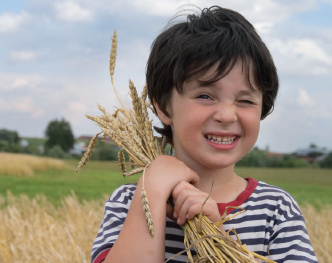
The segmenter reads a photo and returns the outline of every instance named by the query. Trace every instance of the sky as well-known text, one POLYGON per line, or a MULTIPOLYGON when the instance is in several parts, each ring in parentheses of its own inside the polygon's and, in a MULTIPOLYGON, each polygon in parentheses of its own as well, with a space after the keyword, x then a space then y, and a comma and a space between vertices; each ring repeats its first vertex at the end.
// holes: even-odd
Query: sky
MULTIPOLYGON (((94 123, 86 118, 85 114, 100 115, 96 103, 103 105, 109 112, 113 112, 118 103, 111 85, 108 67, 112 36, 115 28, 118 36, 118 54, 114 77, 115 86, 121 97, 128 101, 128 82, 131 78, 140 93, 145 83, 145 67, 152 42, 175 13, 184 8, 183 5, 193 4, 201 8, 217 5, 240 12, 253 24, 270 51, 277 67, 280 80, 280 90, 273 113, 261 122, 261 130, 256 146, 275 152, 290 153, 300 148, 308 147, 311 143, 332 150, 332 61, 332 0, 219 0, 215 1, 149 0, 55 0, 51 1, 39 0, 1 0, 0 7, 0 128, 17 131, 21 137, 43 137, 49 121, 63 118, 70 122, 75 137, 83 135, 95 135, 100 129, 94 123)), ((154 117, 154 124, 158 125, 158 120, 154 117)))

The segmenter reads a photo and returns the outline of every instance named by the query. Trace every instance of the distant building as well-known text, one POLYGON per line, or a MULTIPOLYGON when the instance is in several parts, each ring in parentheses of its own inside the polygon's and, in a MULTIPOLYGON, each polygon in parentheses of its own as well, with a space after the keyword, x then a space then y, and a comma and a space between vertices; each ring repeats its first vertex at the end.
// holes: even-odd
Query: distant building
POLYGON ((74 147, 68 152, 73 156, 82 155, 87 149, 86 143, 82 142, 75 142, 74 147))
POLYGON ((45 149, 44 145, 39 145, 37 146, 40 153, 43 154, 45 153, 45 149))
POLYGON ((24 148, 29 146, 29 142, 25 139, 21 139, 23 140, 20 140, 20 144, 22 148, 23 147, 24 148))
POLYGON ((267 156, 270 157, 276 157, 280 158, 284 156, 285 154, 284 153, 280 153, 268 152, 267 156))
POLYGON ((302 159, 306 160, 311 163, 323 161, 328 155, 328 150, 325 148, 311 147, 307 147, 309 148, 301 148, 296 151, 294 155, 296 159, 302 159))
MULTIPOLYGON (((85 153, 87 149, 87 147, 93 136, 87 135, 83 135, 77 138, 76 138, 74 146, 69 152, 70 154, 74 156, 81 155, 85 153)), ((113 141, 109 138, 108 137, 104 139, 104 141, 113 143, 113 141)), ((98 140, 102 140, 102 137, 100 136, 99 135, 98 140)))

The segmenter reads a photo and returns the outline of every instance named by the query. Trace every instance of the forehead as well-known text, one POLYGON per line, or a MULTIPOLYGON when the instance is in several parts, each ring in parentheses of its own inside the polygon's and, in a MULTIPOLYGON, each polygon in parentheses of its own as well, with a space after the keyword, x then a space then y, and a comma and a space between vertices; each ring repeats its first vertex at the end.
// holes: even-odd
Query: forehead
MULTIPOLYGON (((262 93, 255 83, 251 65, 247 65, 240 60, 235 61, 237 62, 230 63, 226 69, 220 72, 220 62, 216 63, 204 72, 202 72, 194 78, 184 82, 187 83, 193 83, 191 84, 197 83, 194 85, 190 85, 189 86, 204 87, 214 86, 214 83, 225 78, 226 78, 228 82, 232 82, 236 86, 243 87, 246 91, 242 91, 243 94, 258 93, 262 93)), ((183 85, 187 87, 188 85, 183 85)))

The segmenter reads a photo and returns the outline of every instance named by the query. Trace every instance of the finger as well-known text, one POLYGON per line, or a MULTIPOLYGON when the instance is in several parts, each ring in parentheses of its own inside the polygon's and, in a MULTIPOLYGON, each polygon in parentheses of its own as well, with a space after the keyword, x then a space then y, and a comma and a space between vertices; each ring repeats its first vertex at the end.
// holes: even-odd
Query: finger
MULTIPOLYGON (((197 203, 193 205, 188 209, 188 211, 186 215, 186 219, 189 220, 195 217, 195 216, 200 214, 202 206, 202 204, 197 203)), ((203 213, 204 215, 204 212, 203 213)))
POLYGON ((175 222, 177 221, 177 219, 173 217, 173 209, 172 205, 167 203, 166 206, 166 216, 170 219, 175 222))
POLYGON ((225 229, 224 228, 222 223, 218 228, 219 228, 222 233, 226 235, 225 229))
POLYGON ((172 196, 173 200, 177 200, 178 199, 178 195, 185 189, 196 189, 197 191, 197 188, 196 188, 191 184, 185 181, 182 181, 176 185, 172 192, 172 196))
POLYGON ((181 210, 184 203, 188 197, 190 197, 201 196, 201 192, 196 189, 185 188, 180 191, 180 192, 177 196, 176 200, 174 202, 174 212, 178 215, 180 211, 181 210))
POLYGON ((202 200, 201 196, 194 196, 190 195, 192 196, 188 196, 182 206, 178 214, 178 219, 177 223, 181 225, 185 223, 187 219, 189 210, 190 210, 193 215, 191 218, 193 218, 195 215, 200 213, 200 209, 202 204, 202 200))

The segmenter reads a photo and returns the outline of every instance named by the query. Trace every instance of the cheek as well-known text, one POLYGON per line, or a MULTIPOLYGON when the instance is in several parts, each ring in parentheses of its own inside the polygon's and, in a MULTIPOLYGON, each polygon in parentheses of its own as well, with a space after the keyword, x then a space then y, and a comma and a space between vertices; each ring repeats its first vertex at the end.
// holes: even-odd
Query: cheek
POLYGON ((250 111, 245 111, 241 112, 240 117, 240 124, 241 122, 244 130, 244 132, 245 136, 250 138, 253 139, 257 139, 260 127, 260 113, 257 111, 252 111, 248 110, 250 111))
POLYGON ((257 140, 260 128, 260 119, 256 116, 251 116, 251 118, 248 118, 244 121, 246 121, 246 127, 245 132, 248 137, 250 137, 251 140, 253 140, 252 144, 255 144, 256 140, 257 140))
POLYGON ((174 124, 175 126, 176 132, 181 136, 184 141, 190 141, 196 136, 201 134, 200 130, 201 130, 204 123, 205 116, 201 113, 205 111, 203 111, 190 107, 186 108, 188 109, 183 109, 182 113, 181 111, 181 116, 178 116, 178 118, 175 118, 176 120, 174 124))

